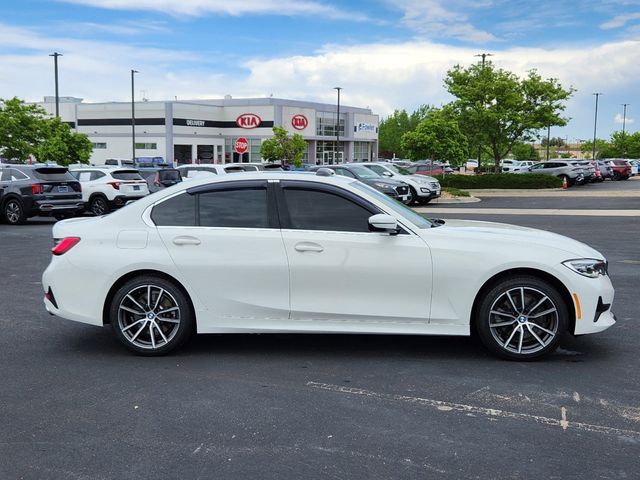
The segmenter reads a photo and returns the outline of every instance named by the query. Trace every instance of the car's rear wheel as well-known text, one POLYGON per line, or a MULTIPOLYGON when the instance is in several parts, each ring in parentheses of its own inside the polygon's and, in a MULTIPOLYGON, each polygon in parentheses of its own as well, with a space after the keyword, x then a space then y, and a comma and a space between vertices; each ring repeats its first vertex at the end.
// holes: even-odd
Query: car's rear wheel
POLYGON ((109 213, 109 207, 107 199, 101 195, 97 195, 92 197, 89 204, 89 211, 93 214, 97 216, 105 215, 105 214, 109 213))
POLYGON ((4 219, 10 224, 15 225, 22 224, 26 222, 26 217, 23 206, 19 199, 11 198, 4 203, 3 212, 4 219))
POLYGON ((114 294, 109 310, 109 318, 116 337, 129 349, 137 354, 149 356, 163 355, 183 345, 194 332, 195 318, 186 294, 172 282, 156 276, 141 276, 128 281, 114 294))
POLYGON ((557 348, 562 334, 565 332, 568 319, 568 310, 565 302, 554 286, 538 278, 530 276, 520 276, 500 281, 487 292, 477 310, 475 325, 479 337, 484 345, 494 353, 506 359, 519 360, 534 360, 550 354, 557 348))

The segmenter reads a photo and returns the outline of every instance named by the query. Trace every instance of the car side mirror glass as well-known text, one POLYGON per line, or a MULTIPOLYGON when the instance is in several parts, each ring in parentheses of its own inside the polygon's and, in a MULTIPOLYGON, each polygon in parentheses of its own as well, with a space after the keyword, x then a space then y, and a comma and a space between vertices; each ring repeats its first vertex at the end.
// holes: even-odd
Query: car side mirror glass
POLYGON ((377 214, 370 217, 368 221, 369 225, 371 231, 383 232, 387 232, 391 234, 398 234, 398 224, 396 218, 390 215, 384 214, 377 214))
POLYGON ((393 175, 390 172, 386 171, 385 170, 382 174, 382 175, 387 177, 391 177, 393 175))

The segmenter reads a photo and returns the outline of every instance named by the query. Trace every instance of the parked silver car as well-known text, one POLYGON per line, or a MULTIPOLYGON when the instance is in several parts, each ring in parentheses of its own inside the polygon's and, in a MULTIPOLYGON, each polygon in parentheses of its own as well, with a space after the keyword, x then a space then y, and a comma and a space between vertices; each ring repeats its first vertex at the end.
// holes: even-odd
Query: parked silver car
POLYGON ((517 171, 518 174, 526 174, 531 173, 551 175, 567 181, 568 185, 583 184, 585 180, 585 176, 583 168, 577 165, 574 165, 575 161, 567 161, 553 160, 551 161, 538 163, 524 170, 517 171))

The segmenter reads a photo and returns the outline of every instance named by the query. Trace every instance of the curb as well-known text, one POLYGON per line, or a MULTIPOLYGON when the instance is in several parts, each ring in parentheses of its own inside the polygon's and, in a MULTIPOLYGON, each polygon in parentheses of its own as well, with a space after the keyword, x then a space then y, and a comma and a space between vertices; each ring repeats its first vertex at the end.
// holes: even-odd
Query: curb
POLYGON ((474 196, 469 197, 465 197, 443 198, 438 198, 432 201, 428 204, 423 207, 427 208, 429 205, 448 204, 459 204, 476 203, 481 201, 481 199, 474 196))

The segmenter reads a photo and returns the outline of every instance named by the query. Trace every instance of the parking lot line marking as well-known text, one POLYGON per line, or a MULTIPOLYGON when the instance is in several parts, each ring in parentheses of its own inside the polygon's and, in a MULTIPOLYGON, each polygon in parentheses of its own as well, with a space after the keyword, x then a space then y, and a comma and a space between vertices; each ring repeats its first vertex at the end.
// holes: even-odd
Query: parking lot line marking
POLYGON ((460 208, 456 207, 450 208, 428 208, 424 207, 415 209, 418 213, 425 214, 444 214, 448 213, 453 214, 474 214, 497 215, 533 215, 556 216, 593 216, 616 217, 636 217, 640 216, 640 210, 636 209, 622 210, 605 210, 567 209, 522 209, 500 208, 460 208))
POLYGON ((560 427, 564 430, 570 429, 604 434, 610 436, 620 436, 640 440, 640 432, 613 427, 577 422, 568 421, 566 408, 562 406, 560 419, 496 409, 432 399, 395 394, 382 393, 356 388, 310 381, 306 383, 308 387, 342 394, 362 396, 380 400, 400 402, 431 407, 442 412, 457 412, 467 414, 471 413, 493 418, 497 417, 534 422, 543 425, 560 427))

